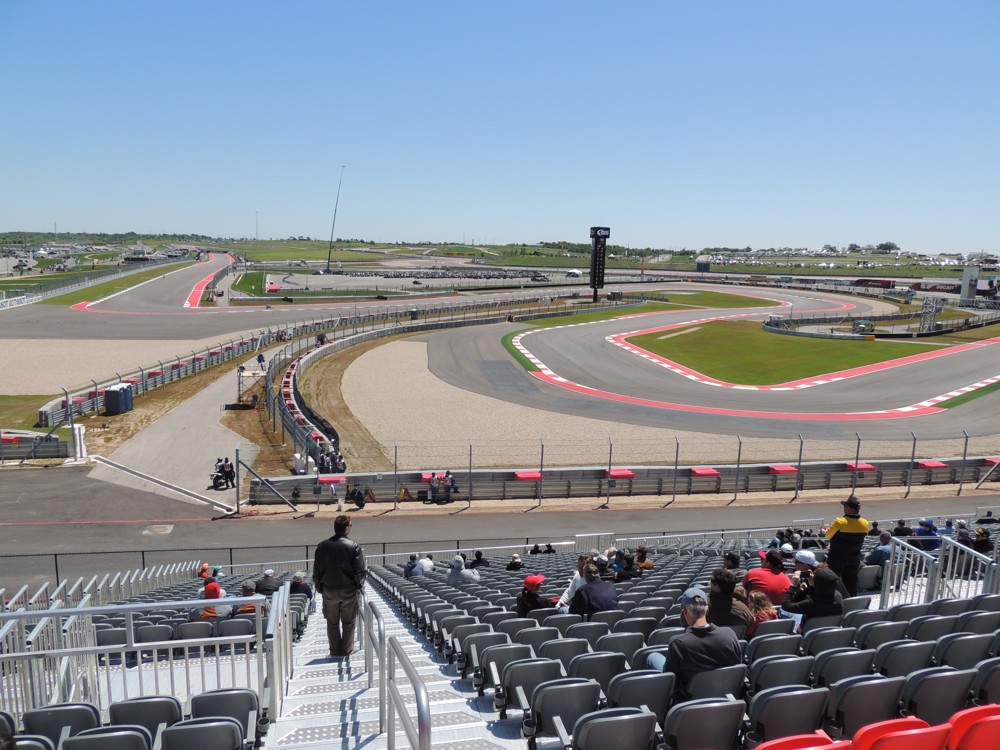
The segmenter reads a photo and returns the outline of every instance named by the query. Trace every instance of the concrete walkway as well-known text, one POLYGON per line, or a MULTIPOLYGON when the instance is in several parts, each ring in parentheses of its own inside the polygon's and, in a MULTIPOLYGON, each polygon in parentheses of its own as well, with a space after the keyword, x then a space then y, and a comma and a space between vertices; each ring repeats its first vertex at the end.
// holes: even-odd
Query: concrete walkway
MULTIPOLYGON (((106 457, 119 464, 229 505, 236 505, 236 490, 214 491, 211 487, 210 477, 217 457, 228 457, 233 460, 243 438, 220 424, 225 405, 236 401, 236 367, 198 394, 179 405, 106 457)), ((194 500, 147 481, 106 466, 96 466, 89 477, 197 504, 194 500)), ((249 368, 255 361, 251 359, 244 363, 249 368)))

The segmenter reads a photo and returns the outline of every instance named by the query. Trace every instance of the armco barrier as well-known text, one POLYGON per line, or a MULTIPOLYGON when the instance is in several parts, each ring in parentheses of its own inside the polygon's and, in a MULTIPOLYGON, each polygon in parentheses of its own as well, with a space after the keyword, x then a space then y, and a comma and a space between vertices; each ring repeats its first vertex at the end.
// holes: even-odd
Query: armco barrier
MULTIPOLYGON (((782 492, 790 494, 808 490, 843 490, 845 496, 859 489, 877 487, 909 487, 913 485, 956 484, 978 482, 992 467, 990 456, 945 459, 938 468, 924 468, 928 461, 889 460, 872 462, 873 469, 855 474, 844 461, 802 463, 791 475, 775 474, 773 464, 715 465, 711 474, 699 472, 704 467, 686 466, 631 467, 632 477, 624 479, 607 478, 607 468, 546 468, 542 471, 521 469, 500 470, 451 467, 460 489, 453 493, 439 490, 437 501, 443 503, 471 503, 477 500, 533 500, 543 506, 546 499, 602 498, 612 505, 616 499, 634 496, 662 496, 668 501, 676 495, 709 494, 737 495, 758 492, 782 492)), ((376 503, 431 503, 432 499, 423 471, 397 471, 375 473, 350 473, 346 481, 364 492, 370 489, 376 503)), ((336 503, 319 482, 319 474, 268 478, 275 489, 288 498, 296 488, 302 503, 336 503), (314 495, 314 487, 321 487, 321 493, 314 495)), ((256 480, 250 482, 250 502, 260 504, 281 502, 273 492, 256 480)), ((496 458, 487 451, 483 451, 484 463, 496 458)), ((994 472, 989 480, 1000 481, 1000 472, 994 472)), ((447 467, 432 467, 437 472, 447 467)))

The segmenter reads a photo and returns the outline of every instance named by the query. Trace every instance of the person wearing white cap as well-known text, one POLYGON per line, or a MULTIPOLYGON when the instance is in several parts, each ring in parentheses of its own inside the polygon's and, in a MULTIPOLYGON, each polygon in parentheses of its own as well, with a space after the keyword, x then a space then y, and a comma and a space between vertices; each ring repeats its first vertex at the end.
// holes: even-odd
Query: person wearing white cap
POLYGON ((522 561, 520 555, 517 553, 513 553, 509 562, 506 567, 506 571, 519 571, 522 567, 522 561))
POLYGON ((843 582, 849 597, 857 596, 858 573, 862 564, 862 548, 871 524, 860 515, 861 502, 853 495, 842 502, 844 510, 844 516, 835 519, 826 532, 826 536, 829 541, 827 560, 829 567, 843 582))
POLYGON ((256 582, 255 587, 255 593, 262 594, 268 597, 281 588, 281 582, 275 577, 273 569, 268 569, 264 571, 263 577, 256 582))

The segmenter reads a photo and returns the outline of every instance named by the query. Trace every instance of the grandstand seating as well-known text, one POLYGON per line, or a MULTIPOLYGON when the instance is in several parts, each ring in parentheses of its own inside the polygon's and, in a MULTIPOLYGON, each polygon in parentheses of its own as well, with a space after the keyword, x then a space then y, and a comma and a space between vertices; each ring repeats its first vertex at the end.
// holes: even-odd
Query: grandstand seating
MULTIPOLYGON (((893 735, 927 727, 864 734, 865 728, 910 713, 932 727, 944 725, 974 702, 1000 702, 1000 595, 901 604, 860 596, 842 617, 797 634, 792 620, 767 621, 744 647, 744 664, 698 675, 678 697, 673 674, 645 670, 648 653, 665 649, 682 628, 667 624, 680 591, 693 583, 704 583, 721 561, 713 547, 700 554, 654 553, 655 569, 639 579, 618 584, 622 606, 587 623, 549 608, 518 618, 512 609, 525 574, 540 572, 547 578, 542 600, 557 596, 576 567, 575 552, 534 557, 518 573, 482 567, 478 584, 448 585, 441 570, 405 580, 398 565, 375 566, 370 597, 414 659, 426 660, 421 674, 441 675, 447 689, 437 689, 437 700, 475 708, 463 719, 480 732, 510 741, 520 731, 531 747, 551 741, 589 748, 613 733, 620 745, 631 732, 647 741, 660 730, 669 750, 699 747, 706 742, 754 744, 801 734, 801 747, 835 746, 840 738, 881 750, 902 741, 893 735)), ((143 749, 158 741, 162 747, 246 747, 255 741, 257 724, 265 709, 254 693, 217 686, 182 698, 148 696, 116 702, 93 722, 79 706, 71 719, 56 718, 53 724, 24 711, 19 726, 55 747, 69 725, 67 750, 97 747, 143 749)), ((134 664, 154 665, 177 658, 230 659, 254 648, 253 621, 224 618, 187 623, 181 610, 158 605, 197 592, 198 581, 172 587, 143 611, 106 612, 95 619, 94 640, 104 651, 103 669, 131 669, 134 664)), ((302 649, 323 641, 323 622, 308 623, 308 603, 300 599, 293 608, 297 632, 307 634, 302 649)), ((980 750, 997 726, 984 722, 958 750, 980 750)), ((940 736, 940 731, 906 735, 914 750, 940 736)), ((332 679, 357 680, 346 662, 332 679)), ((993 716, 954 719, 963 727, 993 716)), ((64 707, 50 706, 42 710, 58 714, 64 707)))

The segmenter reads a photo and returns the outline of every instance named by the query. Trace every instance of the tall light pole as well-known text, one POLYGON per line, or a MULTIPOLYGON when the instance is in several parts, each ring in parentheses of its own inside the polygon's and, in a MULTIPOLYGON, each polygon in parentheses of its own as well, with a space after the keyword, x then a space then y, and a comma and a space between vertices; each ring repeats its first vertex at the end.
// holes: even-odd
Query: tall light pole
POLYGON ((336 222, 337 212, 339 205, 339 199, 345 165, 341 165, 341 171, 335 203, 335 207, 328 250, 328 258, 326 268, 328 275, 331 271, 331 261, 334 238, 334 234, 336 222))

